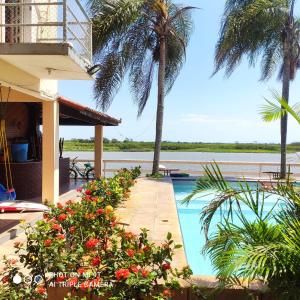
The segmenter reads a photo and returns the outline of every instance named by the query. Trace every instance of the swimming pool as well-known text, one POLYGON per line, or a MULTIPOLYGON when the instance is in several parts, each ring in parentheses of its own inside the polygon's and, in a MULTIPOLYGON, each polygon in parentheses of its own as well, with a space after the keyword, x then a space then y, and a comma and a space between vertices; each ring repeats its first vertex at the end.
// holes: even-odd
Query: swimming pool
MULTIPOLYGON (((203 232, 201 232, 200 213, 203 207, 207 205, 213 198, 213 195, 206 196, 203 198, 196 198, 189 203, 188 207, 186 204, 182 204, 182 200, 191 193, 195 186, 196 181, 173 180, 173 185, 177 208, 186 256, 188 261, 188 263, 192 270, 194 275, 216 275, 212 267, 209 257, 205 257, 201 252, 202 249, 205 243, 205 237, 203 232)), ((277 200, 276 196, 270 196, 266 201, 264 208, 266 212, 272 207, 277 200)), ((254 219, 253 213, 244 206, 242 210, 249 220, 254 219)), ((210 230, 214 230, 217 224, 220 220, 218 216, 215 216, 212 221, 210 230)), ((254 182, 250 182, 249 185, 258 185, 254 182)), ((239 222, 234 219, 235 224, 239 222)))

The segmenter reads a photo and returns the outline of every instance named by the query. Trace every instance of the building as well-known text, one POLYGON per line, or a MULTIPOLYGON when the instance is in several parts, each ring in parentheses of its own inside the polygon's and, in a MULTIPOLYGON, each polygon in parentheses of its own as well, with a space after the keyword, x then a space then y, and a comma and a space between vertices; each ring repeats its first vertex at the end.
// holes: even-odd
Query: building
MULTIPOLYGON (((14 138, 28 134, 29 130, 41 124, 43 133, 42 143, 41 174, 41 180, 42 200, 54 203, 58 201, 59 193, 59 125, 84 125, 95 126, 95 175, 101 175, 102 167, 101 163, 102 157, 102 126, 118 126, 119 121, 106 115, 98 113, 58 96, 58 80, 91 80, 92 54, 92 28, 90 20, 79 0, 38 0, 0 0, 0 82, 2 107, 6 101, 10 104, 13 117, 7 123, 7 134, 10 141, 14 138)), ((30 172, 30 161, 26 172, 30 172)), ((6 118, 2 109, 2 118, 6 118)))

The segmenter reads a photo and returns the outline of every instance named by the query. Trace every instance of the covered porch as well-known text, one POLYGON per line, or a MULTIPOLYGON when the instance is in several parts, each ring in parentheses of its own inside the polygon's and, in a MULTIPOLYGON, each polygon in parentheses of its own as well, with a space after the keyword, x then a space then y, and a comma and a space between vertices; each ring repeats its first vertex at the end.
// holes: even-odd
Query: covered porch
MULTIPOLYGON (((108 126, 118 126, 121 121, 114 118, 62 97, 58 97, 52 100, 39 97, 36 94, 32 95, 26 94, 22 91, 7 87, 2 86, 1 90, 2 94, 2 109, 5 104, 5 114, 6 130, 9 146, 15 141, 22 138, 27 140, 29 145, 28 160, 21 162, 11 162, 13 184, 17 194, 17 200, 30 200, 41 201, 45 203, 57 203, 59 200, 59 196, 67 192, 75 186, 69 183, 69 158, 65 157, 60 157, 59 148, 59 126, 93 126, 95 134, 95 176, 98 177, 102 175, 103 165, 102 161, 103 157, 103 127, 108 126)), ((3 163, 0 163, 0 182, 5 185, 5 178, 3 170, 3 163)))

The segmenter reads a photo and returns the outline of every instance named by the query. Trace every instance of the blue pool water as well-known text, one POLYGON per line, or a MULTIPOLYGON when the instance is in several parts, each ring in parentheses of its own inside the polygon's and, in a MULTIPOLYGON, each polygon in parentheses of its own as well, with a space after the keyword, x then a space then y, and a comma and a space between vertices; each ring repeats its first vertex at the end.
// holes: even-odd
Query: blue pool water
MULTIPOLYGON (((188 206, 186 204, 182 204, 182 200, 192 192, 195 185, 195 181, 173 180, 173 184, 177 208, 186 255, 188 263, 192 270, 194 275, 214 275, 215 273, 212 267, 209 257, 205 257, 201 252, 202 249, 205 243, 205 237, 203 232, 201 232, 200 213, 203 207, 207 205, 213 198, 213 195, 209 195, 202 198, 196 198, 191 201, 188 206)), ((277 200, 276 196, 270 196, 266 201, 264 207, 265 212, 269 211, 277 200)), ((244 206, 243 211, 249 220, 254 219, 253 213, 252 213, 244 206)), ((213 218, 211 225, 210 232, 215 228, 220 219, 218 216, 213 218)), ((253 185, 258 184, 254 182, 247 184, 253 185)), ((234 220, 235 224, 239 222, 238 220, 234 220)))

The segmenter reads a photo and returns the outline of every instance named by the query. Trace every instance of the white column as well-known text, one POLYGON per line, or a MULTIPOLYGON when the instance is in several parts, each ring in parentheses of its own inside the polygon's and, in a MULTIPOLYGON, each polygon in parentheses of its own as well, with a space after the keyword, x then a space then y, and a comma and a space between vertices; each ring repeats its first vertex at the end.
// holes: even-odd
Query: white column
POLYGON ((103 126, 101 125, 96 125, 95 128, 95 152, 95 167, 94 165, 95 171, 95 177, 97 178, 102 176, 103 168, 103 126))
POLYGON ((42 103, 43 115, 43 132, 42 165, 42 198, 43 202, 51 203, 54 204, 58 202, 59 198, 59 105, 58 101, 46 101, 42 103))

